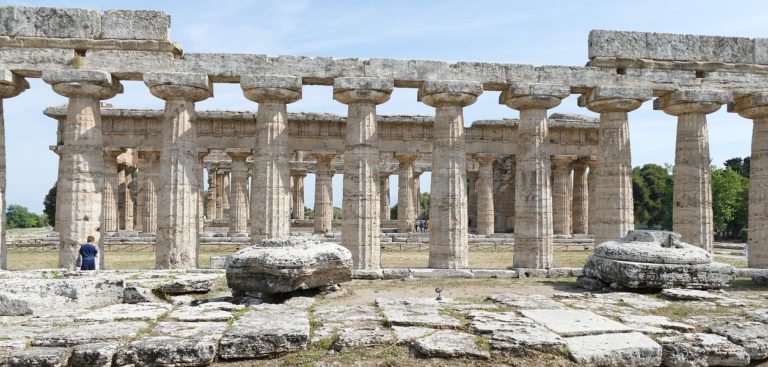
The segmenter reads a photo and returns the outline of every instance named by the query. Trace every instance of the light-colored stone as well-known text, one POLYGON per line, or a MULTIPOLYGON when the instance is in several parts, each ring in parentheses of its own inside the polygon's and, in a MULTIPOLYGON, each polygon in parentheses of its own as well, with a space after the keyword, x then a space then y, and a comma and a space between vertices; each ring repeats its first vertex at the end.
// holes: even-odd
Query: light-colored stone
POLYGON ((70 352, 68 348, 33 347, 28 349, 17 351, 12 353, 5 362, 3 366, 14 367, 42 366, 49 367, 64 367, 68 365, 68 361, 70 356, 70 352))
POLYGON ((409 344, 416 339, 429 335, 435 332, 435 329, 423 327, 412 327, 396 326, 392 326, 393 331, 395 335, 396 340, 398 344, 409 344))
POLYGON ((536 294, 530 295, 509 293, 505 294, 490 295, 488 299, 502 304, 506 306, 511 307, 517 310, 536 309, 553 309, 551 310, 565 309, 566 306, 545 296, 536 294))
POLYGON ((559 354, 566 355, 566 347, 565 340, 556 334, 549 331, 542 327, 535 325, 524 325, 508 330, 504 330, 493 333, 490 342, 492 350, 507 354, 514 356, 525 356, 536 353, 559 354))
POLYGON ((229 326, 227 322, 222 322, 200 321, 196 322, 176 321, 163 321, 156 324, 152 332, 159 335, 182 338, 202 340, 208 340, 216 342, 220 339, 229 326))
POLYGON ((431 358, 458 358, 465 357, 481 359, 489 359, 491 354, 487 351, 482 349, 478 346, 474 335, 456 331, 441 330, 434 333, 414 340, 412 347, 417 356, 431 358))
POLYGON ((459 319, 440 313, 441 303, 433 299, 410 298, 404 299, 390 299, 376 298, 376 305, 381 309, 384 316, 391 325, 400 326, 414 326, 436 328, 457 328, 461 326, 459 319))
POLYGON ((662 296, 673 300, 694 301, 711 300, 715 300, 723 298, 723 296, 713 293, 706 291, 701 290, 685 289, 678 289, 674 288, 672 289, 663 289, 661 293, 662 296))
POLYGON ((46 37, 57 38, 99 38, 102 32, 100 12, 96 10, 71 8, 31 7, 19 6, 5 6, 0 8, 0 34, 10 36, 46 37))
POLYGON ((759 360, 768 358, 768 327, 763 323, 748 321, 730 321, 718 326, 711 327, 711 332, 725 337, 732 342, 744 348, 752 360, 759 360))
POLYGON ((146 321, 153 322, 157 320, 171 309, 170 305, 163 303, 140 303, 136 304, 120 304, 112 305, 84 313, 83 315, 76 318, 77 321, 96 321, 100 322, 111 321, 146 321))
POLYGON ((520 311, 522 315, 546 327, 559 335, 566 337, 615 333, 627 332, 631 331, 631 328, 612 320, 589 311, 566 309, 561 310, 553 309, 531 309, 520 311))
POLYGON ((676 336, 664 337, 658 339, 659 344, 663 347, 663 362, 665 366, 674 367, 694 367, 717 366, 747 366, 750 362, 750 356, 743 348, 730 342, 724 337, 717 335, 701 333, 693 333, 676 336))
POLYGON ((340 350, 367 347, 388 344, 394 344, 396 340, 392 330, 374 326, 376 327, 360 328, 346 328, 341 330, 337 336, 332 348, 336 350, 340 350))
POLYGON ((308 315, 306 311, 290 307, 276 307, 271 309, 252 311, 240 317, 224 335, 219 344, 219 357, 226 360, 232 359, 259 358, 275 356, 304 349, 308 345, 310 328, 308 315))
POLYGON ((157 11, 135 10, 108 10, 101 17, 101 37, 108 39, 137 39, 141 40, 146 39, 164 41, 170 41, 170 29, 171 21, 170 17, 163 12, 157 11))
POLYGON ((138 367, 165 366, 206 366, 211 364, 217 355, 217 346, 215 341, 200 339, 188 339, 164 336, 155 336, 133 342, 119 350, 114 359, 116 365, 121 366, 129 365, 138 367))
POLYGON ((149 324, 145 322, 129 321, 123 321, 124 322, 86 323, 76 324, 53 330, 34 336, 31 343, 33 346, 54 347, 73 346, 83 344, 89 344, 105 342, 122 342, 135 338, 142 329, 146 328, 149 324))
POLYGON ((29 304, 26 300, 8 293, 0 292, 0 316, 16 316, 31 315, 33 312, 29 304))
POLYGON ((662 347, 644 334, 632 332, 633 333, 605 334, 565 338, 565 340, 573 360, 580 364, 595 366, 659 366, 662 362, 662 347))
POLYGON ((13 298, 22 300, 34 313, 39 314, 63 313, 73 309, 83 309, 99 307, 122 303, 124 298, 124 282, 121 277, 99 276, 93 278, 87 277, 67 279, 25 279, 21 277, 6 279, 0 279, 0 288, 3 292, 13 298))
POLYGON ((162 293, 168 295, 194 294, 199 293, 206 293, 212 290, 215 281, 221 278, 221 276, 216 274, 197 274, 193 275, 184 275, 176 276, 171 280, 162 284, 157 290, 162 293))
POLYGON ((97 343, 93 344, 85 344, 79 345, 74 348, 73 349, 69 364, 72 367, 111 367, 114 356, 118 350, 119 344, 115 343, 97 343))

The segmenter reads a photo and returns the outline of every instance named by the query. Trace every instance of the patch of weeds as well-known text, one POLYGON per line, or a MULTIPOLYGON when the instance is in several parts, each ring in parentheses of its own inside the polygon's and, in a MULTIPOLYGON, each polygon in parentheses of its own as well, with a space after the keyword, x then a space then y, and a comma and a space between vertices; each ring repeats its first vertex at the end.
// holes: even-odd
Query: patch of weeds
POLYGON ((313 349, 309 349, 293 353, 287 355, 281 359, 279 365, 282 366, 296 366, 305 367, 316 366, 316 362, 322 359, 325 354, 325 350, 313 349))
POLYGON ((575 309, 576 308, 575 304, 571 303, 568 303, 562 302, 564 306, 571 309, 575 309))
POLYGON ((454 318, 460 321, 461 325, 460 330, 469 331, 469 321, 466 317, 466 312, 460 311, 448 307, 444 307, 440 309, 439 313, 442 315, 454 318))
POLYGON ((489 351, 491 350, 491 346, 488 340, 485 338, 481 336, 475 336, 474 338, 475 344, 479 349, 485 351, 489 351))
POLYGON ((322 350, 326 350, 330 349, 332 345, 336 342, 338 335, 336 329, 330 336, 323 338, 319 339, 318 342, 313 344, 312 347, 313 348, 322 350))
POLYGON ((244 307, 244 308, 237 310, 232 311, 231 313, 233 317, 233 321, 239 318, 251 310, 250 309, 249 307, 244 307))
POLYGON ((376 309, 378 317, 379 317, 380 321, 380 325, 384 328, 391 329, 392 327, 391 323, 387 318, 384 313, 381 309, 377 307, 376 309))

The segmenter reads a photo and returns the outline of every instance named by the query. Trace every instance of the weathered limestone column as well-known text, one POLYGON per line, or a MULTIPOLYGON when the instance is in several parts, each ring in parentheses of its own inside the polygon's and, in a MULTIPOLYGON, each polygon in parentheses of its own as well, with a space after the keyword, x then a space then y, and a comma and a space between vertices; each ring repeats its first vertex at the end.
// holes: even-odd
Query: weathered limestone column
POLYGON ((198 263, 198 254, 200 222, 199 218, 200 198, 199 166, 198 159, 195 103, 210 97, 212 93, 212 86, 206 74, 193 73, 146 73, 143 80, 153 95, 166 101, 163 125, 162 151, 161 151, 156 250, 156 269, 177 269, 196 268, 198 263))
POLYGON ((711 252, 713 248, 713 218, 709 146, 706 114, 717 111, 721 105, 730 102, 731 94, 727 92, 711 90, 681 90, 662 96, 654 101, 654 109, 661 109, 666 113, 678 117, 676 142, 674 176, 673 231, 681 233, 681 240, 711 252))
POLYGON ((421 208, 420 205, 420 198, 421 194, 420 189, 420 176, 423 172, 414 169, 414 172, 412 180, 413 189, 412 192, 414 197, 412 206, 414 222, 419 218, 421 208))
POLYGON ((123 166, 118 175, 119 193, 123 205, 121 209, 122 218, 121 219, 121 229, 130 230, 134 229, 134 204, 133 187, 134 189, 133 175, 135 168, 131 166, 123 166))
POLYGON ((391 172, 379 172, 379 181, 380 203, 380 216, 381 220, 390 220, 390 176, 391 172))
POLYGON ((388 101, 393 88, 393 81, 373 78, 335 78, 334 83, 334 100, 348 105, 348 112, 346 128, 346 140, 344 158, 343 205, 342 244, 352 252, 354 269, 380 269, 380 203, 378 179, 379 165, 378 134, 376 116, 376 105, 388 101))
POLYGON ((205 219, 203 213, 205 212, 204 191, 204 176, 205 164, 204 160, 207 155, 208 157, 209 151, 204 149, 197 151, 197 158, 195 170, 195 174, 197 175, 197 182, 199 183, 197 192, 198 212, 198 233, 202 233, 205 228, 205 219))
POLYGON ((7 245, 5 236, 6 230, 6 215, 5 217, 7 203, 5 194, 6 188, 6 165, 5 142, 5 134, 3 108, 3 99, 15 97, 28 88, 29 86, 25 79, 18 76, 7 70, 0 70, 0 270, 7 269, 7 245))
POLYGON ((595 182, 597 162, 596 159, 589 158, 586 162, 589 167, 588 178, 587 177, 588 189, 588 213, 586 223, 586 233, 594 235, 594 231, 591 222, 595 215, 594 213, 595 209, 596 186, 595 182))
POLYGON ((474 82, 458 81, 438 81, 424 83, 419 91, 419 97, 422 102, 436 109, 433 131, 433 141, 431 185, 430 226, 430 244, 429 267, 456 269, 468 267, 466 165, 463 107, 473 104, 482 92, 482 85, 474 82))
POLYGON ((414 203, 414 197, 413 192, 414 186, 412 185, 414 173, 414 162, 417 156, 409 154, 396 154, 395 157, 399 162, 398 177, 398 205, 397 212, 398 216, 397 220, 398 230, 399 233, 409 233, 413 231, 415 218, 413 209, 414 203))
POLYGON ((119 227, 118 218, 118 194, 117 157, 123 152, 120 150, 104 151, 104 169, 103 176, 104 180, 103 203, 104 227, 104 233, 107 235, 112 235, 116 233, 119 227))
POLYGON ((289 164, 291 156, 288 145, 288 121, 286 104, 295 102, 301 98, 302 84, 301 77, 245 75, 241 77, 241 87, 247 98, 258 103, 257 120, 257 137, 254 143, 254 153, 253 178, 251 182, 251 241, 253 245, 258 245, 265 239, 290 235, 290 211, 291 201, 289 164))
POLYGON ((495 158, 493 154, 482 153, 474 154, 474 158, 479 164, 479 168, 476 193, 477 197, 477 233, 481 235, 489 235, 495 232, 495 216, 493 186, 494 170, 493 163, 495 158))
POLYGON ((553 171, 552 194, 553 234, 571 235, 571 217, 572 211, 570 190, 571 192, 571 170, 570 166, 575 158, 574 156, 552 156, 553 171))
POLYGON ((307 174, 306 169, 301 169, 292 171, 293 183, 293 191, 292 195, 293 201, 293 218, 303 220, 304 218, 304 180, 307 174))
POLYGON ((740 97, 728 106, 730 112, 737 112, 743 117, 753 120, 752 144, 751 149, 749 187, 749 204, 748 221, 749 225, 748 238, 748 268, 768 268, 768 91, 740 97))
POLYGON ((569 96, 569 87, 549 84, 515 84, 501 93, 500 101, 510 107, 520 111, 520 120, 518 130, 518 146, 516 156, 515 219, 515 244, 512 268, 549 268, 554 266, 552 220, 552 203, 550 181, 551 166, 547 120, 547 110, 560 104, 561 99, 569 96))
POLYGON ((332 179, 334 172, 331 167, 330 163, 336 154, 331 152, 313 153, 312 157, 316 160, 315 195, 314 212, 315 210, 314 233, 321 234, 326 234, 332 231, 333 210, 332 185, 332 179))
POLYGON ((160 151, 146 150, 139 150, 138 154, 139 162, 139 167, 143 184, 142 194, 143 198, 142 231, 146 233, 157 234, 158 204, 158 190, 160 182, 160 151))
POLYGON ((247 204, 248 188, 248 167, 246 163, 246 159, 250 154, 250 152, 227 152, 232 159, 231 168, 231 178, 232 184, 230 192, 229 231, 229 236, 234 236, 243 237, 247 236, 247 212, 248 208, 247 204))
POLYGON ((217 198, 220 199, 218 206, 218 219, 227 219, 227 214, 230 206, 229 201, 229 171, 220 168, 218 178, 219 178, 217 198))
POLYGON ((584 161, 577 161, 572 164, 573 172, 573 185, 572 208, 572 233, 577 234, 587 234, 587 225, 589 205, 588 179, 587 177, 586 170, 588 166, 584 161))
POLYGON ((632 172, 628 118, 628 112, 635 110, 652 97, 651 90, 625 87, 597 87, 579 97, 579 104, 594 112, 600 113, 599 146, 595 174, 594 209, 591 213, 589 226, 595 237, 595 244, 623 237, 634 227, 632 184, 632 172))
POLYGON ((87 70, 63 70, 59 71, 45 71, 42 78, 45 82, 52 85, 55 92, 69 98, 66 124, 64 128, 57 192, 57 226, 60 238, 59 257, 59 267, 73 269, 75 264, 79 247, 89 235, 93 235, 102 248, 99 229, 103 226, 103 141, 100 105, 100 100, 112 98, 122 90, 122 85, 107 72, 87 70))
POLYGON ((478 207, 477 202, 478 198, 477 191, 478 171, 467 171, 467 183, 468 187, 467 200, 468 226, 477 228, 477 215, 478 207))
POLYGON ((208 219, 217 219, 218 210, 217 205, 217 195, 218 187, 217 172, 216 168, 210 167, 208 169, 208 186, 207 205, 207 209, 208 219))

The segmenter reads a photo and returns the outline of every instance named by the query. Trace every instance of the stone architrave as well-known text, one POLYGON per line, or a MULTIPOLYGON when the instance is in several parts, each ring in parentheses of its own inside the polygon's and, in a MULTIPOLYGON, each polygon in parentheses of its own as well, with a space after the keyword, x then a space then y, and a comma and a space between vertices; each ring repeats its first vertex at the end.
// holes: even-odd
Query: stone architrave
POLYGON ((571 221, 572 209, 572 192, 571 169, 570 165, 576 157, 574 156, 552 156, 553 171, 552 192, 553 230, 553 234, 572 235, 572 225, 571 221))
POLYGON ((673 230, 681 234, 682 241, 712 252, 714 243, 712 199, 709 145, 706 115, 717 111, 721 106, 731 100, 731 93, 714 90, 681 90, 662 96, 654 101, 654 109, 661 110, 670 115, 677 116, 677 127, 674 174, 673 230))
POLYGON ((477 227, 477 191, 478 171, 467 171, 467 200, 468 222, 468 227, 477 227))
POLYGON ((307 174, 307 169, 298 169, 292 171, 293 182, 292 195, 293 202, 292 209, 293 218, 295 219, 304 220, 304 209, 305 205, 304 200, 304 180, 307 174))
POLYGON ((257 246, 265 239, 290 235, 290 211, 291 203, 290 180, 290 164, 291 154, 288 144, 288 127, 287 104, 297 101, 302 97, 302 82, 300 77, 284 76, 243 75, 241 79, 241 88, 247 98, 258 103, 257 120, 257 136, 254 146, 253 178, 251 182, 251 243, 257 246))
POLYGON ((6 231, 6 219, 5 215, 7 206, 5 193, 6 191, 6 165, 5 142, 5 127, 3 109, 3 99, 15 97, 28 88, 29 86, 26 80, 7 70, 0 70, 0 270, 7 269, 7 247, 5 235, 6 231))
POLYGON ((160 182, 158 192, 158 209, 156 259, 156 269, 184 269, 197 268, 199 239, 200 178, 197 147, 197 137, 195 103, 208 98, 212 95, 212 86, 206 74, 195 73, 146 73, 143 80, 154 96, 165 100, 165 110, 162 134, 162 148, 160 158, 160 182))
POLYGON ((572 234, 587 234, 587 226, 589 207, 589 194, 588 177, 586 172, 588 165, 582 161, 577 161, 572 164, 573 172, 573 184, 572 207, 572 234))
POLYGON ((218 186, 216 178, 217 176, 215 168, 209 166, 208 171, 208 180, 207 211, 208 219, 216 219, 218 211, 217 206, 217 188, 218 186))
POLYGON ((634 211, 632 189, 632 172, 628 118, 628 112, 635 110, 652 97, 651 89, 623 87, 597 87, 579 97, 579 105, 587 107, 591 111, 600 113, 599 140, 597 163, 594 172, 594 181, 596 188, 594 192, 593 208, 590 208, 589 227, 595 238, 595 244, 624 237, 628 231, 634 228, 634 211))
POLYGON ((344 161, 342 244, 351 251, 355 269, 378 269, 380 265, 380 203, 378 178, 379 172, 379 159, 376 105, 388 101, 394 85, 391 80, 371 78, 335 78, 334 83, 334 100, 348 105, 344 161))
POLYGON ((57 227, 59 231, 59 267, 72 269, 75 265, 79 247, 89 236, 93 236, 103 249, 101 238, 99 231, 103 224, 103 150, 103 141, 100 100, 109 99, 122 91, 122 85, 107 72, 90 70, 52 70, 43 72, 43 80, 52 86, 56 93, 69 98, 66 123, 64 127, 57 191, 57 227))
POLYGON ((379 182, 380 204, 380 220, 390 220, 390 176, 391 172, 379 172, 379 182))
POLYGON ((229 236, 238 236, 242 237, 247 236, 247 227, 248 209, 247 205, 248 187, 248 167, 246 163, 246 159, 250 154, 250 152, 227 152, 232 159, 231 168, 231 176, 232 186, 230 191, 229 232, 229 236))
POLYGON ((414 211, 412 208, 415 204, 413 200, 414 199, 413 190, 414 162, 417 156, 410 154, 396 154, 395 157, 399 162, 398 177, 398 210, 397 227, 399 233, 409 233, 413 231, 415 222, 414 211))
POLYGON ((314 233, 321 234, 326 234, 332 232, 333 209, 332 186, 332 178, 334 173, 330 164, 336 153, 332 152, 318 152, 311 155, 316 160, 315 195, 314 212, 315 210, 314 229, 314 233))
POLYGON ((753 120, 753 126, 750 165, 749 190, 749 204, 748 221, 749 225, 748 240, 748 268, 768 268, 768 91, 749 95, 736 99, 734 103, 729 105, 729 110, 738 113, 743 117, 753 120))
POLYGON ((445 81, 425 82, 419 91, 418 97, 423 103, 436 108, 433 130, 433 143, 430 206, 430 240, 429 267, 434 268, 460 269, 468 267, 468 247, 467 240, 468 230, 466 176, 466 153, 463 108, 474 103, 483 90, 481 83, 451 80, 445 81))
POLYGON ((513 84, 501 94, 500 102, 520 111, 520 121, 518 129, 519 144, 516 152, 515 195, 515 245, 512 268, 549 268, 554 266, 552 219, 552 202, 550 181, 551 163, 549 154, 549 141, 547 121, 547 110, 560 104, 561 100, 569 95, 569 87, 559 85, 534 83, 534 84, 513 84))
POLYGON ((104 233, 107 235, 112 235, 116 233, 119 227, 118 216, 118 178, 117 174, 118 170, 117 159, 118 155, 123 152, 120 150, 111 150, 104 153, 104 192, 103 197, 104 233))
POLYGON ((482 153, 474 154, 474 159, 479 163, 479 167, 476 194, 477 196, 477 211, 476 215, 477 221, 477 234, 482 235, 489 235, 494 233, 495 225, 494 219, 495 214, 494 205, 494 195, 493 191, 494 171, 493 163, 495 158, 494 154, 482 153))
POLYGON ((158 190, 160 178, 160 152, 151 150, 138 150, 140 176, 143 180, 142 195, 142 230, 144 233, 157 234, 158 202, 158 190))

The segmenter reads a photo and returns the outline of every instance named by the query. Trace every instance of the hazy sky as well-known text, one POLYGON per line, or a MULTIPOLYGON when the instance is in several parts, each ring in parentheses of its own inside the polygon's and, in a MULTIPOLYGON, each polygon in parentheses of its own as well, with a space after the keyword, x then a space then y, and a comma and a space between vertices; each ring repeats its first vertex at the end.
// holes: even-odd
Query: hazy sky
MULTIPOLYGON (((590 29, 607 29, 754 37, 768 37, 768 3, 763 1, 731 1, 727 3, 700 1, 490 1, 329 1, 233 1, 51 1, 21 1, 22 5, 112 9, 149 9, 166 11, 172 18, 172 39, 181 44, 185 52, 215 52, 367 58, 424 59, 447 61, 476 61, 546 65, 584 65, 587 61, 587 39, 590 29)), ((7 160, 7 202, 23 205, 41 213, 43 197, 56 180, 58 158, 47 148, 55 142, 55 121, 42 115, 44 107, 66 103, 65 99, 55 94, 48 85, 33 79, 29 90, 18 97, 5 101, 7 160)), ((648 101, 642 108, 630 114, 630 123, 633 165, 674 163, 675 118, 653 110, 648 101)), ((708 116, 712 162, 720 166, 727 158, 750 155, 751 122, 723 110, 708 116)), ((346 113, 346 106, 332 100, 331 87, 307 86, 302 100, 289 106, 289 111, 346 113)), ((244 98, 238 85, 215 84, 215 97, 198 104, 198 109, 256 110, 256 104, 244 98)), ((498 92, 485 92, 475 104, 464 109, 467 126, 476 119, 517 118, 517 112, 498 104, 498 92)), ((433 114, 433 109, 416 101, 416 90, 396 89, 390 101, 378 107, 379 114, 433 114)), ((163 108, 162 101, 150 95, 142 82, 125 82, 125 93, 108 101, 117 107, 163 108)), ((576 97, 572 96, 550 112, 592 113, 576 106, 576 97)), ((310 176, 306 181, 306 206, 312 207, 315 180, 310 176)), ((341 180, 338 175, 334 180, 334 203, 340 207, 341 180)), ((422 192, 429 189, 429 174, 422 176, 422 192)), ((393 175, 391 198, 396 201, 396 179, 393 175)))

